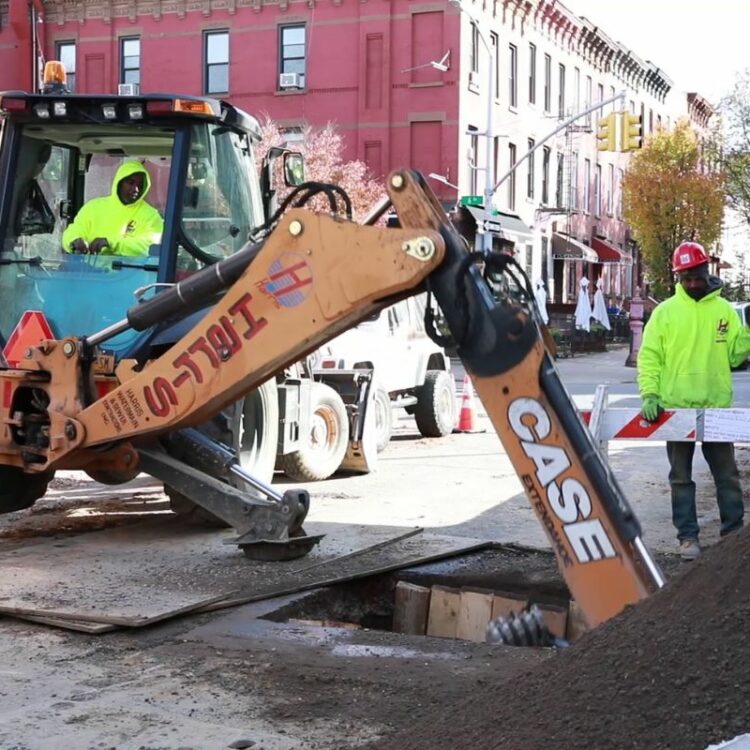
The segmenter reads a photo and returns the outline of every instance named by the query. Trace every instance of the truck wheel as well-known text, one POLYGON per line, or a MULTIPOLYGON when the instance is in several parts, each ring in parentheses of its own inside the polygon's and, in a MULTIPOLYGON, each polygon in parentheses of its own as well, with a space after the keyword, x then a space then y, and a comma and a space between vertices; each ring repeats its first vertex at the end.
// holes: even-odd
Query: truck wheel
POLYGON ((337 392, 325 384, 312 382, 310 394, 311 417, 310 430, 299 450, 283 455, 279 457, 279 466, 289 478, 298 481, 315 481, 327 479, 338 469, 346 453, 349 437, 349 423, 345 405, 337 392))
MULTIPOLYGON (((270 484, 272 480, 277 448, 279 413, 277 384, 273 377, 250 393, 240 402, 231 406, 206 425, 200 428, 213 438, 231 447, 237 452, 240 465, 261 481, 270 484)), ((172 511, 192 524, 206 528, 229 528, 229 524, 195 503, 183 494, 166 485, 164 490, 169 497, 172 511)), ((237 479, 231 483, 251 493, 256 492, 237 479)))
MULTIPOLYGON (((272 378, 244 398, 241 408, 232 423, 232 446, 237 452, 241 467, 266 484, 270 484, 273 477, 278 444, 279 416, 278 390, 275 378, 272 378)), ((247 485, 235 478, 234 485, 244 489, 247 485)))
POLYGON ((389 393, 384 387, 379 386, 375 388, 373 404, 375 423, 377 452, 382 452, 386 447, 390 441, 392 432, 392 407, 389 393))
POLYGON ((455 425, 456 408, 455 384, 451 374, 443 370, 429 370, 426 375, 424 384, 419 388, 417 396, 417 403, 414 414, 418 429, 424 437, 442 437, 451 433, 455 425))
POLYGON ((8 513, 31 508, 37 499, 43 497, 46 492, 48 484, 54 476, 54 472, 47 472, 40 474, 34 474, 24 473, 20 468, 12 466, 0 466, 0 510, 0 514, 8 513))

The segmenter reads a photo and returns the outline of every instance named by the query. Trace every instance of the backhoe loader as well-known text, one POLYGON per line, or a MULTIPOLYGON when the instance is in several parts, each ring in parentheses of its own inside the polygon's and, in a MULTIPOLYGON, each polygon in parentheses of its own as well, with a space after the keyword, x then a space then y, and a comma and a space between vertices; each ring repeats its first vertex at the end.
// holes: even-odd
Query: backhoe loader
MULTIPOLYGON (((231 193, 247 214, 245 223, 225 231, 241 248, 221 259, 188 235, 184 221, 167 221, 160 249, 174 266, 201 257, 206 265, 130 304, 122 318, 86 332, 51 337, 29 322, 6 349, 8 362, 0 372, 0 476, 0 505, 42 497, 55 470, 78 469, 116 481, 146 470, 237 530, 236 544, 251 558, 271 559, 305 554, 317 542, 302 530, 310 499, 303 489, 279 493, 237 463, 234 452, 206 430, 197 430, 247 393, 343 331, 401 299, 427 291, 426 328, 440 342, 447 330, 548 537, 569 588, 593 627, 664 585, 662 575, 642 542, 640 525, 562 385, 545 343, 530 283, 511 255, 471 253, 420 174, 403 168, 388 175, 387 194, 361 225, 351 220, 348 196, 337 186, 318 183, 299 184, 258 228, 250 214, 258 200, 252 195, 231 193), (121 341, 140 342, 146 336, 149 347, 130 345, 125 356, 111 354, 121 341), (318 194, 328 200, 327 212, 304 207, 318 194), (392 208, 398 227, 376 224, 392 208), (179 338, 160 338, 164 331, 177 331, 179 338), (512 288, 512 293, 498 298, 497 288, 512 288)), ((2 292, 12 320, 33 309, 47 310, 45 284, 51 278, 65 279, 69 257, 29 250, 18 218, 35 212, 22 210, 37 165, 27 144, 72 149, 80 164, 83 148, 97 151, 92 132, 111 106, 120 128, 117 138, 98 151, 119 159, 145 117, 159 119, 162 131, 153 134, 151 147, 157 164, 168 141, 173 160, 167 183, 178 183, 192 156, 211 154, 222 142, 232 155, 242 151, 236 109, 213 110, 210 100, 138 96, 112 104, 106 97, 82 97, 78 105, 53 93, 40 95, 2 94, 0 110, 14 113, 15 128, 6 129, 1 153, 3 251, 0 268, 12 268, 16 295, 2 292), (75 136, 55 126, 55 116, 73 118, 78 124, 75 136), (194 117, 193 134, 179 128, 187 111, 194 117)), ((114 256, 100 274, 102 286, 113 279, 122 300, 158 263, 150 256, 139 263, 114 256)), ((368 449, 366 430, 357 426, 353 451, 368 449)), ((179 211, 169 190, 164 215, 179 211)), ((66 303, 73 307, 82 303, 71 290, 66 303)), ((370 398, 366 377, 359 398, 370 398)), ((221 179, 236 182, 230 171, 221 179)))

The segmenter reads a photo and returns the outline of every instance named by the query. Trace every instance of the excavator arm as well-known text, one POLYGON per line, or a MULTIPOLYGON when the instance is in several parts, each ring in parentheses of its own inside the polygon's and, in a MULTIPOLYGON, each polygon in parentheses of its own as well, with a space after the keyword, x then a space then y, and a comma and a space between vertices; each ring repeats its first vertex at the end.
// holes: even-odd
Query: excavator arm
MULTIPOLYGON (((479 267, 513 273, 509 265, 470 253, 419 174, 400 170, 388 178, 388 194, 400 222, 400 229, 365 226, 300 209, 287 211, 264 242, 252 245, 129 310, 127 320, 87 338, 44 342, 30 349, 17 369, 0 372, 4 393, 0 462, 31 478, 63 468, 130 470, 141 461, 153 461, 160 442, 174 433, 189 442, 185 450, 231 472, 231 460, 203 445, 190 429, 347 328, 401 298, 427 289, 434 297, 457 344, 459 354, 552 545, 569 588, 592 626, 603 621, 662 586, 661 574, 642 543, 639 525, 560 381, 541 335, 531 294, 516 303, 510 296, 497 303, 479 267), (161 357, 142 366, 124 361, 116 369, 115 388, 96 399, 95 378, 106 366, 96 346, 127 327, 143 330, 161 321, 182 317, 214 300, 213 306, 191 332, 161 357)), ((284 515, 297 530, 306 511, 306 497, 277 496, 269 489, 266 501, 255 503, 255 512, 272 531, 274 512, 285 507, 284 515)), ((240 528, 240 541, 262 537, 261 524, 240 528)))

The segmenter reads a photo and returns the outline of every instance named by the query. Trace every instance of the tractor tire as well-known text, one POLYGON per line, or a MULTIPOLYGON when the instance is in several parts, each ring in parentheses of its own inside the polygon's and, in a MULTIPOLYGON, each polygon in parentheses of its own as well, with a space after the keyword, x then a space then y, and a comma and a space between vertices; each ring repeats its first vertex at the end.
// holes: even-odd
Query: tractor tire
POLYGON ((0 466, 0 510, 0 514, 9 513, 26 509, 32 507, 37 500, 44 496, 48 485, 54 476, 54 472, 47 472, 39 474, 24 473, 20 468, 12 466, 0 466))
MULTIPOLYGON (((240 465, 258 479, 268 484, 272 481, 277 448, 279 419, 278 391, 276 382, 273 377, 243 399, 225 410, 213 420, 199 428, 211 437, 234 449, 237 454, 240 465)), ((169 486, 165 486, 165 491, 169 498, 171 510, 192 525, 204 528, 218 529, 229 528, 229 524, 195 503, 183 494, 169 486)), ((255 492, 238 479, 234 479, 231 484, 251 492, 255 492)))
POLYGON ((380 453, 386 448, 391 438, 393 426, 393 412, 389 392, 383 387, 378 385, 375 389, 372 408, 374 409, 377 453, 380 453))
POLYGON ((414 413, 415 418, 420 434, 425 437, 443 437, 451 433, 456 423, 456 402, 455 383, 451 374, 443 370, 429 370, 426 375, 424 384, 419 388, 417 396, 417 403, 414 413))
POLYGON ((337 471, 345 456, 349 439, 349 423, 346 408, 340 396, 335 390, 323 383, 311 383, 310 404, 312 414, 309 434, 305 437, 299 450, 280 456, 278 460, 279 467, 290 479, 303 482, 325 480, 337 471))

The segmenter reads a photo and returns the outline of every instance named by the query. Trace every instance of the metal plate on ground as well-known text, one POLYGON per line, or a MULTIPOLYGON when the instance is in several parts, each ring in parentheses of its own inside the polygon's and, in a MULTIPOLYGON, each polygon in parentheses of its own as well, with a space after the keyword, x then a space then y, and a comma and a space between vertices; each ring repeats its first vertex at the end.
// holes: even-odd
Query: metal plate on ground
POLYGON ((224 533, 198 531, 171 517, 60 539, 36 540, 32 543, 0 553, 0 614, 42 618, 62 627, 69 621, 72 629, 95 628, 96 624, 138 627, 186 613, 260 599, 383 571, 455 554, 487 545, 479 540, 418 534, 404 540, 404 528, 334 524, 305 524, 308 534, 326 534, 317 549, 303 560, 284 562, 258 562, 249 560, 235 548, 224 544, 224 533))

